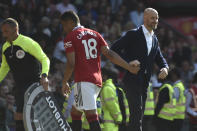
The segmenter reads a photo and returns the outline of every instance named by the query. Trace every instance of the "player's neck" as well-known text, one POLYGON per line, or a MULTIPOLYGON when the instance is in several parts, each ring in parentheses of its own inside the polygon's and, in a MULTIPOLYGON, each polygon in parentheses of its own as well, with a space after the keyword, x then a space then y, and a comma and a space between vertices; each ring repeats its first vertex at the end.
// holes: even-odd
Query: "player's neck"
POLYGON ((83 28, 84 27, 79 24, 77 24, 77 26, 76 24, 72 30, 75 30, 79 28, 83 28))

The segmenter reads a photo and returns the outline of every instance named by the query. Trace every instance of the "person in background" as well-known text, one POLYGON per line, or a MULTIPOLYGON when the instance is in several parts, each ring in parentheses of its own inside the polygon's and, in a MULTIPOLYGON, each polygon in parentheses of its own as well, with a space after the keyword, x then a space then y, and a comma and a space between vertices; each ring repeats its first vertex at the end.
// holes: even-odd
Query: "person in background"
POLYGON ((6 41, 3 46, 2 49, 2 61, 0 69, 0 84, 2 81, 6 76, 9 71, 11 71, 13 75, 16 85, 13 90, 14 90, 14 92, 16 103, 16 112, 14 115, 14 117, 16 121, 16 131, 24 131, 23 120, 22 122, 23 117, 22 112, 23 112, 24 100, 24 94, 28 87, 32 84, 36 82, 40 82, 43 86, 45 90, 48 90, 48 80, 47 76, 49 71, 49 65, 50 61, 37 42, 28 37, 21 34, 19 34, 19 28, 18 23, 15 19, 11 18, 6 18, 1 24, 1 28, 2 34, 6 41), (39 69, 41 69, 39 63, 41 63, 42 67, 42 71, 39 69))
POLYGON ((185 88, 182 81, 181 80, 181 75, 180 71, 176 68, 175 68, 170 71, 171 79, 173 83, 174 94, 176 99, 176 105, 175 109, 176 111, 174 116, 173 125, 173 131, 180 131, 182 128, 185 117, 186 103, 186 99, 184 94, 185 90, 185 88))
POLYGON ((119 129, 119 123, 120 125, 123 118, 122 117, 121 112, 118 100, 118 96, 116 90, 116 86, 114 84, 114 80, 112 75, 113 73, 107 70, 103 69, 102 70, 102 77, 104 82, 102 87, 101 94, 101 101, 103 113, 103 118, 104 124, 103 122, 104 127, 103 131, 111 131, 109 130, 118 131, 119 129))
POLYGON ((174 94, 174 90, 172 84, 170 83, 172 83, 170 75, 170 71, 167 79, 163 82, 164 84, 159 88, 159 92, 158 101, 155 108, 155 112, 153 120, 153 122, 156 126, 156 131, 173 131, 173 124, 174 118, 176 111, 176 99, 174 94))
POLYGON ((141 2, 140 1, 137 5, 137 9, 132 11, 129 13, 130 19, 133 24, 136 28, 141 26, 143 23, 143 19, 144 11, 143 13, 144 8, 144 4, 141 2))
POLYGON ((119 131, 126 131, 128 128, 128 126, 130 118, 130 112, 128 104, 128 99, 127 101, 126 95, 124 91, 121 87, 121 85, 117 84, 116 87, 117 94, 118 96, 118 100, 121 112, 121 114, 123 118, 121 124, 119 124, 119 131))
POLYGON ((154 128, 152 124, 153 117, 155 113, 154 110, 155 108, 154 95, 152 83, 150 83, 148 89, 147 94, 147 98, 146 100, 144 113, 143 122, 142 121, 143 125, 142 124, 144 131, 151 131, 155 130, 152 128, 154 128))
POLYGON ((8 88, 6 86, 2 85, 0 85, 0 131, 8 131, 7 118, 6 112, 7 108, 6 95, 8 92, 8 88))
POLYGON ((189 131, 196 131, 197 129, 197 74, 196 72, 193 78, 192 85, 188 92, 186 92, 186 111, 189 116, 190 122, 190 126, 189 131))
POLYGON ((62 14, 66 11, 72 10, 73 11, 77 13, 77 9, 76 8, 70 1, 71 0, 60 0, 62 1, 57 4, 56 5, 56 9, 62 14))

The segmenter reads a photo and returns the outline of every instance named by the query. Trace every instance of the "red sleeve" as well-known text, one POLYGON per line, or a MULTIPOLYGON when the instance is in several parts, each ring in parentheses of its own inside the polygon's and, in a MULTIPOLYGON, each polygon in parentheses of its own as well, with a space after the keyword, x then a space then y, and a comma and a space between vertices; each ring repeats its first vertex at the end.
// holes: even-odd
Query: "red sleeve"
POLYGON ((73 46, 74 43, 70 35, 69 35, 67 36, 66 36, 64 40, 64 44, 65 52, 67 53, 74 52, 74 44, 73 46))
POLYGON ((107 42, 106 42, 102 36, 101 37, 100 33, 97 32, 97 36, 98 35, 100 40, 101 46, 108 46, 107 42))

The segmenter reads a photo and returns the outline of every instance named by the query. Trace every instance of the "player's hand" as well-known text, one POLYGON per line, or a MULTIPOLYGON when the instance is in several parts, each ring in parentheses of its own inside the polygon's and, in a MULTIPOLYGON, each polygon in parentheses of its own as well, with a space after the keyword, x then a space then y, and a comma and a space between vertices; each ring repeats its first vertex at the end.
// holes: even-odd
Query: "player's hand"
POLYGON ((140 62, 138 60, 134 60, 130 62, 129 61, 130 66, 130 70, 129 71, 134 74, 137 74, 140 69, 140 62))
POLYGON ((70 87, 68 83, 69 82, 62 82, 62 93, 65 97, 69 97, 68 96, 70 93, 70 87))
POLYGON ((41 78, 40 82, 46 92, 47 91, 50 89, 48 89, 49 85, 49 81, 47 77, 41 77, 41 78))
POLYGON ((162 68, 160 71, 160 72, 158 76, 159 79, 163 79, 166 78, 167 74, 168 76, 168 69, 166 68, 162 68))

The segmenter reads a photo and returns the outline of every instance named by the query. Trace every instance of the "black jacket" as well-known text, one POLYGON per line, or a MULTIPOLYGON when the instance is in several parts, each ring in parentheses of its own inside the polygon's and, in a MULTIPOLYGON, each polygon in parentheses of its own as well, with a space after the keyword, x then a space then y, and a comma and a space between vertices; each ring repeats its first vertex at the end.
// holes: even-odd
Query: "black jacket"
POLYGON ((141 27, 129 31, 122 37, 116 41, 115 42, 112 46, 111 49, 117 53, 124 59, 128 62, 132 61, 133 60, 138 60, 140 63, 140 70, 138 74, 136 75, 129 73, 127 73, 125 77, 129 76, 134 77, 140 77, 145 74, 147 78, 147 81, 149 81, 152 73, 154 61, 160 67, 158 68, 168 67, 168 65, 161 52, 159 45, 158 46, 159 43, 155 34, 153 36, 152 47, 149 55, 148 56, 147 45, 146 41, 141 25, 141 27))

